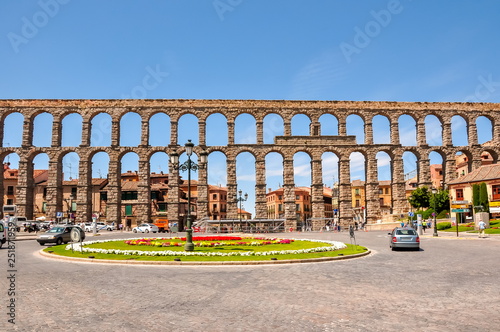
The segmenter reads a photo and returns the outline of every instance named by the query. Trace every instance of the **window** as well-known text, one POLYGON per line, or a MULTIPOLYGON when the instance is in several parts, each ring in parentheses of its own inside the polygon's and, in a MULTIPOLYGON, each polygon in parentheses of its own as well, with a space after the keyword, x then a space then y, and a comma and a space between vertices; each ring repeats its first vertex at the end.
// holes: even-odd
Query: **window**
POLYGON ((72 187, 71 190, 71 194, 73 197, 73 199, 77 199, 77 189, 76 187, 72 187))
POLYGON ((7 204, 5 205, 14 205, 13 200, 14 199, 7 199, 7 204))
POLYGON ((158 212, 166 212, 167 210, 167 203, 158 203, 158 212))
POLYGON ((298 204, 296 204, 296 211, 300 211, 300 205, 298 204))
POLYGON ((158 198, 158 192, 154 191, 151 191, 151 199, 153 200, 157 200, 158 198))
POLYGON ((131 216, 132 214, 132 205, 126 205, 125 208, 125 215, 127 216, 131 216))
POLYGON ((356 206, 355 204, 356 207, 360 207, 360 200, 356 200, 356 204, 355 202, 356 206))
POLYGON ((493 185, 492 188, 492 198, 493 200, 497 200, 500 199, 500 185, 493 185))
POLYGON ((14 186, 8 186, 7 189, 7 195, 14 195, 14 186))
POLYGON ((278 200, 282 200, 282 195, 279 195, 278 198, 278 200))
POLYGON ((137 191, 124 191, 126 192, 122 192, 122 200, 137 200, 138 196, 138 195, 137 191))
POLYGON ((356 195, 360 195, 360 190, 358 187, 356 190, 355 188, 355 193, 356 195))
POLYGON ((107 201, 107 192, 101 192, 100 195, 100 200, 103 201, 107 201))
POLYGON ((278 209, 279 212, 282 212, 283 211, 282 204, 279 204, 278 209))
POLYGON ((217 198, 217 194, 213 194, 213 199, 216 200, 217 198))
POLYGON ((379 194, 383 194, 383 189, 381 188, 379 188, 379 194))
POLYGON ((385 188, 385 194, 388 195, 389 193, 389 188, 385 188))
POLYGON ((456 189, 456 199, 458 200, 462 200, 464 199, 463 190, 464 189, 456 189))

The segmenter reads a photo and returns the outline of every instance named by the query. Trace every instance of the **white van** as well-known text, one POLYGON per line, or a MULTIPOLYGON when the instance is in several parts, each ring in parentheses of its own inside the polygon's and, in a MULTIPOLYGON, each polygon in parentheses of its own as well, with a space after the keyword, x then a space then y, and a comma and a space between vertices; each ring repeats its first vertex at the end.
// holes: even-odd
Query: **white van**
POLYGON ((0 221, 0 249, 6 241, 7 239, 6 229, 5 225, 3 221, 0 221))
POLYGON ((16 231, 19 232, 22 226, 25 226, 25 223, 28 221, 26 217, 22 216, 11 216, 10 218, 9 216, 8 222, 14 224, 16 228, 16 231))

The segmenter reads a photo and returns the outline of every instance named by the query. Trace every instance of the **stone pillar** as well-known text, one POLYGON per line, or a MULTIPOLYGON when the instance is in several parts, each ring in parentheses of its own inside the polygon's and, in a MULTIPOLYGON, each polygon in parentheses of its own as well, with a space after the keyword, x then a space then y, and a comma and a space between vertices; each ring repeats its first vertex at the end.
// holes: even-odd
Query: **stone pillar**
POLYGON ((339 116, 338 122, 339 120, 338 124, 339 128, 338 129, 339 136, 346 136, 347 134, 346 124, 346 120, 344 116, 340 117, 339 116))
POLYGON ((91 125, 89 121, 87 120, 86 120, 82 122, 82 140, 80 146, 81 147, 86 147, 90 146, 91 134, 91 125))
POLYGON ((419 118, 417 122, 416 135, 417 133, 417 146, 426 146, 427 144, 426 139, 425 122, 425 118, 419 118))
POLYGON ((206 145, 206 121, 204 120, 200 120, 198 121, 199 135, 199 144, 201 147, 205 147, 206 145))
POLYGON ((468 128, 468 136, 469 140, 468 142, 469 146, 473 146, 478 145, 478 138, 477 131, 477 127, 475 123, 469 120, 467 130, 468 128))
MULTIPOLYGON (((108 179, 107 191, 106 214, 106 221, 116 221, 116 224, 123 223, 121 209, 121 171, 120 162, 116 160, 110 160, 109 164, 108 179)), ((126 223, 124 227, 125 230, 126 223)))
POLYGON ((141 122, 141 132, 140 147, 148 147, 149 145, 149 137, 150 133, 149 122, 148 120, 142 119, 141 122))
POLYGON ((33 119, 26 120, 25 118, 23 125, 22 145, 23 148, 27 148, 32 146, 33 140, 33 119))
POLYGON ((138 173, 138 202, 136 210, 136 219, 138 223, 148 223, 152 221, 151 197, 150 176, 150 164, 148 160, 141 156, 138 163, 139 168, 138 173))
POLYGON ((494 121, 492 125, 493 129, 493 132, 492 139, 495 144, 498 145, 500 144, 500 121, 496 119, 492 120, 494 121))
POLYGON ((263 129, 263 122, 262 120, 258 120, 257 122, 256 120, 256 126, 257 140, 257 144, 264 144, 264 141, 263 136, 264 138, 263 129))
POLYGON ((58 120, 54 120, 53 123, 53 130, 51 146, 54 147, 60 147, 62 144, 62 129, 61 122, 58 120))
POLYGON ((292 134, 291 125, 291 121, 287 119, 285 120, 284 118, 284 136, 291 136, 292 134))
POLYGON ((179 198, 180 194, 179 187, 179 170, 174 168, 173 164, 169 163, 169 167, 168 188, 169 186, 167 201, 168 202, 167 207, 167 213, 169 222, 173 223, 177 223, 180 228, 182 222, 179 220, 180 206, 179 198))
POLYGON ((285 154, 283 160, 284 182, 283 186, 284 190, 283 197, 285 217, 285 228, 288 229, 291 227, 295 228, 297 224, 295 198, 294 172, 293 161, 293 154, 291 158, 285 154))
MULTIPOLYGON (((444 165, 444 171, 443 169, 444 174, 443 183, 446 184, 452 181, 457 178, 456 165, 455 155, 450 152, 446 154, 446 159, 444 165)), ((447 188, 442 188, 445 189, 447 188)))
POLYGON ((430 173, 430 160, 427 158, 422 158, 418 160, 418 182, 419 186, 426 186, 430 189, 432 187, 432 183, 430 173))
MULTIPOLYGON (((322 163, 322 159, 313 159, 311 162, 312 184, 311 189, 311 198, 312 218, 325 218, 325 203, 323 195, 322 163)), ((319 231, 325 224, 324 220, 313 220, 313 230, 319 231)))
POLYGON ((46 217, 50 220, 56 220, 56 212, 60 211, 61 212, 63 211, 62 200, 63 197, 62 192, 62 164, 54 160, 50 160, 49 163, 48 175, 48 179, 46 189, 46 217))
POLYGON ((390 122, 390 130, 391 144, 395 145, 399 145, 400 143, 400 139, 398 122, 397 119, 394 119, 394 121, 391 117, 390 122))
POLYGON ((343 156, 340 156, 339 163, 339 220, 341 225, 345 227, 352 224, 352 194, 350 180, 350 161, 343 156))
POLYGON ((402 214, 407 212, 409 207, 406 197, 406 193, 404 175, 404 171, 403 160, 401 156, 395 156, 393 161, 392 174, 392 190, 393 210, 393 214, 402 214))
POLYGON ((452 142, 451 123, 451 119, 443 119, 444 123, 443 124, 443 146, 452 146, 452 142))
POLYGON ((112 119, 112 123, 111 125, 112 129, 111 134, 111 146, 114 147, 118 147, 120 144, 120 122, 116 120, 112 119))
POLYGON ((366 122, 365 125, 365 144, 369 145, 373 144, 373 127, 372 122, 366 122))
POLYGON ((22 155, 19 162, 18 175, 18 182, 16 188, 16 196, 17 214, 21 216, 25 216, 29 220, 33 220, 34 204, 34 197, 33 192, 34 188, 33 177, 33 163, 29 161, 22 155))
POLYGON ((171 120, 170 127, 171 125, 170 138, 170 145, 178 145, 178 141, 177 143, 178 137, 178 122, 173 120, 171 120))
POLYGON ((255 210, 255 218, 263 219, 267 218, 266 189, 266 178, 265 159, 256 158, 256 197, 255 201, 256 205, 255 210))
POLYGON ((209 217, 209 199, 208 180, 208 176, 207 163, 201 163, 201 161, 197 164, 199 165, 198 172, 198 185, 197 189, 198 193, 197 202, 197 218, 198 220, 209 217))
POLYGON ((234 137, 234 121, 230 120, 232 121, 227 121, 228 137, 228 145, 231 145, 235 143, 234 137))
POLYGON ((367 223, 376 223, 377 219, 381 219, 381 211, 379 195, 379 186, 378 177, 377 160, 375 156, 368 155, 367 158, 367 173, 366 190, 366 217, 367 223))
POLYGON ((226 162, 227 172, 227 186, 228 190, 227 201, 227 219, 237 219, 238 217, 237 208, 238 210, 237 193, 236 167, 236 161, 232 156, 227 158, 226 162))
POLYGON ((77 188, 77 197, 75 197, 77 206, 76 217, 76 221, 91 222, 92 220, 93 210, 97 212, 99 211, 92 206, 93 201, 92 198, 92 178, 91 161, 85 160, 80 159, 79 168, 79 176, 77 188))
POLYGON ((321 123, 316 121, 310 123, 310 136, 320 136, 321 134, 321 123))

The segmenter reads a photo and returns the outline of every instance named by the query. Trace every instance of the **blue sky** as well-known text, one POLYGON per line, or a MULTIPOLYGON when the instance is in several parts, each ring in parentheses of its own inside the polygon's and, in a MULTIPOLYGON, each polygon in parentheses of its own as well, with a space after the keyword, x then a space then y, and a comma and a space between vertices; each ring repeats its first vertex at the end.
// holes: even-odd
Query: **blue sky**
MULTIPOLYGON (((24 1, 5 0, 0 3, 0 99, 50 98, 111 98, 268 99, 430 101, 457 101, 500 102, 500 19, 500 1, 470 1, 392 0, 388 1, 282 0, 184 0, 143 1, 117 0, 100 1, 56 0, 24 1), (154 78, 144 83, 147 74, 154 78)), ((243 167, 238 169, 241 186, 251 195, 245 208, 252 210, 253 189, 251 181, 242 181, 253 173, 243 167)), ((7 143, 16 145, 16 133, 5 128, 7 143)), ((308 185, 307 181, 297 180, 298 184, 308 185)), ((186 118, 186 129, 191 124, 186 118)), ((184 140, 198 137, 180 137, 184 140)), ((133 169, 133 163, 124 167, 133 169)))

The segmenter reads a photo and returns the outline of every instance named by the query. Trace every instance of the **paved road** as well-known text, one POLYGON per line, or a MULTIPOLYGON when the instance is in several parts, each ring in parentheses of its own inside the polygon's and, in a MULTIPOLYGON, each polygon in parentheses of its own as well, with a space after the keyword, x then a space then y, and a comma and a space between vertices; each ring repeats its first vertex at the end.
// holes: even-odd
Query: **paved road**
MULTIPOLYGON (((359 259, 319 263, 269 266, 143 266, 72 263, 45 259, 33 254, 41 248, 34 240, 16 241, 16 325, 8 323, 7 273, 7 249, 0 250, 0 261, 4 271, 0 287, 2 302, 0 331, 274 331, 498 331, 500 324, 498 309, 500 305, 499 261, 500 237, 481 239, 473 237, 422 237, 422 251, 389 251, 387 232, 356 232, 357 242, 372 249, 374 254, 359 259)), ((320 233, 294 234, 295 237, 331 239, 349 242, 348 234, 320 233)), ((123 237, 122 233, 112 232, 101 237, 123 237)))

